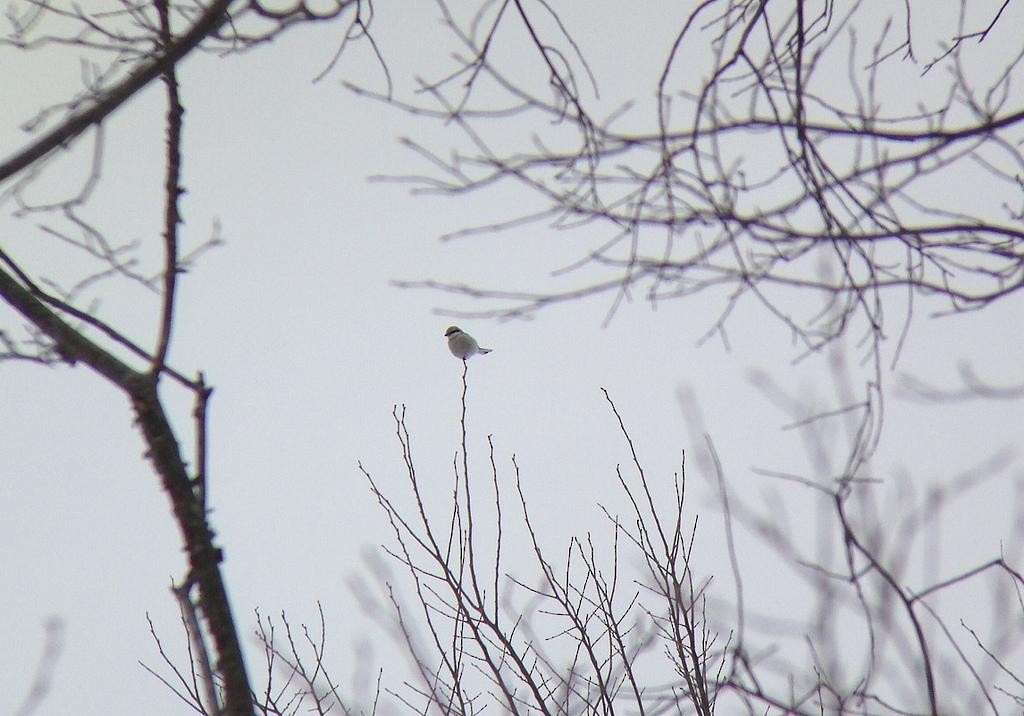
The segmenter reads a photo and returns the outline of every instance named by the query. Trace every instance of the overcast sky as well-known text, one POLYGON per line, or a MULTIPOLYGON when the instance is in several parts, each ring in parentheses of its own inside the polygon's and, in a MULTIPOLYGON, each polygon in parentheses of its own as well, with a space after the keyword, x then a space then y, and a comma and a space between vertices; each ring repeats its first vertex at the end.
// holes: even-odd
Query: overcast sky
MULTIPOLYGON (((444 233, 510 216, 512 197, 461 198, 410 195, 408 186, 367 177, 424 172, 428 167, 397 141, 403 135, 442 141, 444 129, 358 97, 341 87, 343 77, 380 88, 379 70, 365 47, 356 46, 324 81, 312 81, 335 53, 340 26, 296 29, 266 47, 236 57, 195 56, 180 68, 185 114, 184 241, 199 246, 219 227, 224 243, 204 254, 181 280, 171 363, 188 374, 202 369, 212 387, 209 484, 213 526, 225 551, 224 572, 258 685, 261 671, 253 611, 314 623, 319 599, 329 622, 328 662, 343 685, 381 665, 387 685, 399 689, 403 667, 352 597, 352 581, 373 578, 364 560, 391 536, 356 462, 400 495, 405 484, 391 409, 404 404, 421 479, 445 498, 457 443, 462 364, 448 353, 442 333, 456 322, 494 351, 470 362, 469 447, 481 462, 492 434, 502 478, 510 480, 513 452, 544 539, 560 555, 570 535, 605 529, 597 502, 625 510, 614 469, 630 457, 600 388, 609 390, 651 474, 669 479, 687 450, 692 514, 702 513, 697 566, 714 576, 722 604, 732 598, 714 477, 703 457, 705 432, 715 440, 730 489, 813 541, 817 528, 805 493, 751 471, 753 466, 809 474, 805 434, 782 427, 794 420, 764 388, 764 375, 811 411, 835 407, 838 395, 830 365, 841 359, 856 390, 868 375, 851 340, 840 350, 793 365, 798 352, 786 329, 753 304, 742 304, 731 321, 728 347, 716 339, 697 345, 723 309, 719 293, 651 306, 641 298, 621 306, 606 327, 609 297, 545 309, 531 321, 453 320, 436 309, 474 309, 472 299, 394 287, 393 280, 461 280, 512 289, 549 285, 548 272, 580 255, 552 228, 438 241, 444 233)), ((63 625, 62 653, 40 714, 184 713, 184 706, 136 662, 162 667, 146 621, 147 612, 175 655, 183 654, 176 605, 167 587, 184 572, 180 543, 166 497, 146 460, 126 399, 87 369, 4 362, 0 368, 0 543, 5 546, 0 587, 0 713, 10 713, 23 701, 54 618, 63 625)), ((885 375, 887 398, 883 434, 869 473, 886 481, 878 488, 883 511, 911 492, 919 496, 1007 451, 995 477, 954 503, 933 536, 942 541, 937 576, 947 576, 1016 547, 1024 490, 1020 400, 921 404, 900 387, 902 374, 954 389, 964 363, 993 385, 1019 382, 1024 299, 1019 293, 981 312, 932 320, 928 300, 920 301, 899 364, 885 375)), ((103 180, 85 212, 118 241, 156 242, 160 225, 163 88, 155 83, 104 124, 103 180)), ((77 85, 74 51, 67 66, 38 63, 2 46, 0 64, 23 62, 4 74, 0 152, 5 156, 27 138, 17 125, 77 85)), ((378 39, 402 88, 447 60, 426 48, 436 25, 391 17, 380 7, 378 39)), ((578 35, 603 79, 616 89, 631 76, 649 77, 665 48, 654 39, 603 53, 601 44, 621 39, 579 19, 578 35)), ((799 598, 807 584, 765 557, 754 536, 740 532, 740 556, 749 601, 769 612, 799 598)), ((3 248, 54 279, 67 270, 68 250, 29 221, 14 221, 5 203, 0 232, 3 248)), ((160 302, 139 288, 108 280, 93 292, 99 313, 145 341, 151 336, 160 302)), ((183 443, 190 444, 189 403, 165 385, 183 443)), ((821 434, 841 465, 846 442, 837 424, 821 434)), ((0 306, 0 328, 22 325, 9 309, 0 306)), ((82 166, 88 151, 68 159, 69 175, 82 166)), ((987 625, 984 606, 972 617, 987 625)))

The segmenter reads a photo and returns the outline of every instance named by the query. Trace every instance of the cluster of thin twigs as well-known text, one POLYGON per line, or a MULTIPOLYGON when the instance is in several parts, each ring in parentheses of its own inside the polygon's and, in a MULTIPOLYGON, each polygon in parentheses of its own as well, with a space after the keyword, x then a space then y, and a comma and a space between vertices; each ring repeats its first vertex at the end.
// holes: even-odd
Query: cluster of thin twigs
POLYGON ((689 565, 695 527, 683 516, 684 472, 676 474, 671 509, 658 509, 661 499, 634 454, 632 475, 619 471, 620 484, 631 505, 629 518, 621 518, 608 510, 610 545, 599 544, 592 536, 571 539, 563 563, 552 561, 541 547, 541 528, 534 523, 514 456, 516 518, 510 518, 492 442, 489 438, 490 476, 483 479, 472 474, 466 430, 466 376, 464 372, 462 443, 455 464, 447 515, 432 514, 428 489, 416 469, 404 407, 393 414, 414 507, 409 513, 369 471, 361 467, 393 529, 396 545, 388 551, 407 569, 416 596, 412 608, 390 588, 387 597, 395 609, 397 630, 414 660, 419 681, 406 692, 389 692, 417 711, 470 714, 496 707, 515 713, 607 713, 630 704, 641 711, 687 701, 700 715, 714 712, 725 647, 706 628, 704 583, 694 577, 689 565), (522 547, 510 534, 522 533, 540 577, 516 577, 522 566, 508 567, 507 553, 522 547), (633 548, 643 556, 647 573, 636 582, 624 575, 622 549, 633 548), (652 689, 651 676, 658 671, 669 687, 652 689), (514 606, 521 596, 530 606, 514 606))

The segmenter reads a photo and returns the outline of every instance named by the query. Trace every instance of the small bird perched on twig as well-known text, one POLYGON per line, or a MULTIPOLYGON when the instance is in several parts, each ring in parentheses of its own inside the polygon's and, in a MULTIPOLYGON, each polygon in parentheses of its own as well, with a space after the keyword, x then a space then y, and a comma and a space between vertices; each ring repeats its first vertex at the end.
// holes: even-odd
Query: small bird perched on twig
POLYGON ((485 354, 491 352, 491 349, 480 347, 476 340, 456 326, 451 326, 446 329, 445 333, 451 353, 464 361, 476 354, 485 354))

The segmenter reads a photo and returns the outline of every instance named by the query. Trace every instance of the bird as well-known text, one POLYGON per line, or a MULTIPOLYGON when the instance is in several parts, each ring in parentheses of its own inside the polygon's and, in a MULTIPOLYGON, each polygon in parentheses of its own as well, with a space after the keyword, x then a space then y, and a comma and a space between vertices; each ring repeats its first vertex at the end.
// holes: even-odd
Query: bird
POLYGON ((453 355, 465 361, 470 357, 476 354, 485 354, 491 352, 492 349, 482 348, 473 337, 466 333, 456 326, 451 326, 446 329, 445 334, 447 338, 449 349, 453 355))

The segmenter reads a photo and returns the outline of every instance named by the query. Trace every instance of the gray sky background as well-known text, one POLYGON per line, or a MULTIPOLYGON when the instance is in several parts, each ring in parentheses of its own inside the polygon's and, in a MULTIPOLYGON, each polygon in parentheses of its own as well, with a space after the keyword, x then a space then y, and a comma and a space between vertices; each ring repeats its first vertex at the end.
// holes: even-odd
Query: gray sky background
MULTIPOLYGON (((512 488, 511 454, 515 453, 543 538, 558 558, 569 536, 607 528, 596 502, 626 510, 614 473, 630 456, 599 388, 611 393, 650 473, 666 485, 687 450, 691 514, 701 513, 697 567, 715 576, 716 600, 733 597, 713 474, 704 459, 703 432, 713 437, 731 490, 806 539, 812 556, 819 527, 807 493, 752 472, 754 466, 808 474, 805 434, 781 428, 792 420, 758 384, 763 374, 814 412, 835 406, 836 391, 828 364, 835 352, 798 363, 788 331, 751 303, 742 304, 729 324, 730 351, 718 339, 696 345, 721 312, 721 294, 660 303, 655 311, 638 295, 601 328, 611 299, 599 298, 548 309, 529 321, 452 320, 434 310, 479 308, 469 299, 393 287, 392 279, 456 280, 513 289, 558 285, 547 273, 579 256, 583 243, 540 228, 440 242, 443 233, 516 214, 515 194, 465 198, 413 197, 405 185, 366 181, 370 175, 402 175, 430 169, 396 140, 404 134, 445 145, 444 128, 354 96, 339 85, 345 77, 380 89, 380 73, 365 46, 353 46, 325 81, 312 82, 337 48, 339 24, 291 31, 271 45, 237 57, 194 56, 179 72, 186 106, 184 236, 193 247, 207 239, 218 221, 225 244, 204 254, 181 282, 171 363, 188 374, 201 369, 215 390, 211 405, 210 499, 237 618, 247 636, 256 623, 252 610, 314 624, 319 599, 328 619, 328 662, 343 685, 383 665, 385 683, 399 689, 403 665, 352 597, 352 580, 373 578, 364 561, 390 535, 356 462, 399 495, 405 482, 391 411, 404 403, 421 480, 437 487, 438 506, 445 500, 457 445, 461 364, 445 349, 444 328, 457 322, 495 352, 470 364, 470 442, 480 469, 486 465, 486 435, 493 435, 502 478, 512 488)), ((5 545, 0 592, 0 713, 10 713, 23 699, 44 643, 44 624, 55 616, 64 624, 63 651, 41 714, 184 713, 184 707, 136 662, 162 667, 144 617, 148 611, 171 653, 183 656, 177 610, 167 586, 182 573, 183 560, 168 501, 145 460, 126 400, 88 370, 0 364, 0 544, 5 545)), ((884 375, 887 392, 884 432, 872 466, 884 515, 906 497, 972 473, 1006 448, 1008 457, 990 480, 956 500, 932 534, 942 545, 933 576, 948 576, 1017 547, 1022 511, 1021 402, 984 400, 925 406, 900 389, 902 373, 947 388, 959 387, 958 366, 966 364, 993 385, 1019 383, 1024 297, 1019 293, 981 312, 932 320, 930 301, 920 300, 899 365, 884 375)), ((86 212, 117 241, 157 241, 161 201, 163 87, 155 83, 105 125, 103 180, 86 212)), ((598 13, 566 19, 593 65, 609 108, 633 78, 652 78, 671 30, 649 21, 671 5, 663 2, 620 34, 598 13)), ((27 138, 16 125, 77 85, 77 65, 43 65, 3 47, 0 148, 5 156, 27 138)), ((419 18, 378 5, 377 39, 400 86, 445 66, 428 3, 419 18)), ((806 602, 806 583, 766 556, 756 537, 741 531, 739 546, 748 604, 772 613, 806 602)), ((159 306, 157 297, 115 280, 98 286, 99 314, 149 341, 159 306)), ((54 278, 69 270, 67 250, 27 221, 14 222, 4 210, 0 225, 4 248, 54 278)), ((190 442, 189 404, 166 383, 180 437, 190 442)), ((838 464, 846 453, 842 420, 820 426, 838 464)), ((842 355, 855 389, 868 373, 857 362, 861 350, 847 342, 842 355)), ((987 626, 987 605, 960 605, 954 593, 942 604, 987 626)), ((248 640, 251 673, 262 672, 256 643, 248 640)), ((22 323, 4 306, 0 327, 22 323)))

